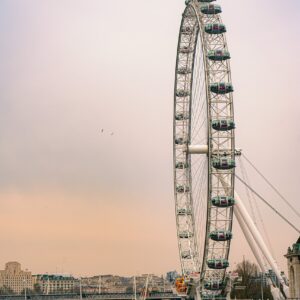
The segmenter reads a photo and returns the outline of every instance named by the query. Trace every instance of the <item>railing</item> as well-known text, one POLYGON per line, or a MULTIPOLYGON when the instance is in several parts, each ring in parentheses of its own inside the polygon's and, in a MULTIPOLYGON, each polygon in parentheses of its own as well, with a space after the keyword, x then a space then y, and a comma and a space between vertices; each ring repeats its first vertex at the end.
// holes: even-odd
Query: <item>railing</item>
MULTIPOLYGON (((103 293, 99 294, 91 293, 83 293, 82 295, 75 293, 70 294, 51 294, 49 295, 43 294, 27 295, 26 300, 40 300, 38 299, 46 300, 51 300, 66 299, 64 300, 73 299, 83 299, 116 300, 121 300, 134 299, 134 294, 128 293, 103 293)), ((151 293, 145 298, 148 299, 158 300, 161 299, 176 299, 180 300, 181 297, 172 293, 168 292, 160 292, 158 293, 151 293)), ((20 300, 25 299, 25 295, 0 295, 0 300, 20 300)), ((141 295, 137 294, 137 299, 139 299, 141 295)))

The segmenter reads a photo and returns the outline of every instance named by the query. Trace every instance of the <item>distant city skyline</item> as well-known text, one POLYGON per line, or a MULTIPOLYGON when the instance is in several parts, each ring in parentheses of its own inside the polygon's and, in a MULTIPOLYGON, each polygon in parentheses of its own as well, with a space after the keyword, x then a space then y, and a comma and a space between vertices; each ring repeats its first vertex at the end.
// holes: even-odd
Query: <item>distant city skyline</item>
MULTIPOLYGON (((87 277, 75 277, 69 274, 53 274, 49 273, 39 274, 33 274, 28 270, 22 270, 21 264, 16 261, 6 262, 4 270, 0 270, 0 294, 19 294, 42 294, 73 293, 80 292, 80 286, 82 292, 95 294, 102 293, 133 293, 133 284, 135 284, 137 293, 140 293, 144 288, 146 283, 148 283, 148 291, 163 292, 167 291, 171 292, 172 288, 172 282, 176 279, 172 277, 165 279, 169 276, 159 276, 152 274, 145 274, 138 276, 124 277, 116 275, 94 275, 87 277)), ((173 272, 170 272, 169 275, 177 275, 173 272)))
MULTIPOLYGON (((184 0, 144 1, 50 0, 1 0, 0 5, 0 34, 2 42, 0 52, 0 85, 1 107, 0 130, 1 143, 0 152, 0 216, 2 247, 0 265, 16 260, 36 274, 56 271, 85 276, 98 273, 128 275, 148 273, 163 274, 170 270, 180 270, 176 236, 173 191, 172 146, 173 88, 177 41, 181 15, 184 8, 184 0)), ((250 1, 218 0, 223 9, 222 18, 228 29, 228 39, 233 79, 237 145, 290 201, 300 211, 298 198, 300 137, 298 123, 300 91, 298 85, 300 59, 297 54, 300 49, 299 34, 300 4, 298 0, 290 0, 288 6, 279 0, 250 1)), ((283 255, 299 236, 267 208, 258 202, 275 257, 281 270, 287 271, 286 260, 283 255)), ((244 257, 255 260, 235 220, 230 260, 232 270, 244 257)), ((299 219, 249 170, 249 177, 252 185, 295 224, 299 224, 299 219)), ((248 204, 245 191, 237 182, 237 188, 248 204)))

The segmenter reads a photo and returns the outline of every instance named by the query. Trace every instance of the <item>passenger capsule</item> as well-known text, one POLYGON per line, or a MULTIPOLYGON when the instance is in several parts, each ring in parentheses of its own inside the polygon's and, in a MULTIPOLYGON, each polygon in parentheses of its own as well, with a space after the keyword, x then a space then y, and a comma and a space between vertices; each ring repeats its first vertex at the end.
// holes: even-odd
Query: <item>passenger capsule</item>
POLYGON ((204 29, 206 33, 211 34, 221 34, 226 32, 226 28, 224 24, 218 23, 213 23, 205 25, 205 29, 204 29))
POLYGON ((187 231, 183 231, 179 233, 179 238, 180 238, 184 239, 189 238, 193 236, 192 232, 187 231))
POLYGON ((191 74, 189 73, 191 73, 191 69, 189 68, 184 68, 186 67, 182 68, 178 68, 177 73, 181 75, 191 74))
POLYGON ((180 121, 189 119, 189 115, 187 113, 183 113, 179 112, 180 113, 176 113, 175 116, 176 121, 180 121))
POLYGON ((205 281, 204 283, 204 287, 205 289, 214 291, 219 290, 225 289, 227 285, 227 282, 222 280, 208 280, 210 281, 205 281))
POLYGON ((187 144, 187 139, 182 137, 179 137, 175 139, 175 144, 178 145, 182 145, 187 144))
POLYGON ((182 215, 180 216, 187 215, 192 215, 192 211, 189 209, 181 208, 183 209, 178 209, 177 211, 177 215, 182 215))
POLYGON ((183 193, 191 191, 189 190, 191 189, 187 186, 183 185, 179 185, 176 187, 176 191, 179 193, 183 193))
POLYGON ((217 0, 198 0, 198 2, 203 3, 208 3, 216 1, 217 0))
POLYGON ((177 90, 176 95, 178 97, 186 97, 190 95, 190 92, 186 90, 177 90))
POLYGON ((180 48, 179 51, 179 52, 184 54, 188 54, 192 52, 193 52, 193 48, 192 47, 184 46, 180 48))
POLYGON ((220 158, 217 158, 213 159, 212 164, 214 168, 222 170, 228 170, 236 167, 235 160, 230 158, 224 157, 220 158))
POLYGON ((220 6, 215 4, 206 4, 208 5, 203 5, 200 7, 200 11, 204 14, 212 15, 214 14, 218 14, 222 12, 222 10, 220 6))
POLYGON ((209 259, 208 261, 207 259, 207 264, 209 268, 214 269, 224 269, 228 267, 229 267, 229 263, 228 260, 224 259, 209 259))
POLYGON ((235 124, 233 120, 229 119, 223 119, 219 120, 213 120, 212 123, 212 127, 214 130, 221 131, 226 131, 230 130, 235 129, 235 124))
POLYGON ((211 201, 213 206, 224 208, 233 206, 235 203, 235 201, 233 197, 223 196, 219 196, 212 198, 212 200, 211 201))
POLYGON ((230 59, 230 53, 226 50, 212 50, 208 52, 207 56, 210 60, 215 61, 223 61, 229 59, 230 59))
POLYGON ((220 82, 218 83, 214 83, 210 84, 210 88, 211 92, 218 94, 226 94, 232 92, 233 92, 233 87, 231 83, 220 82))
POLYGON ((178 169, 185 169, 189 167, 189 164, 186 162, 177 162, 175 166, 177 170, 178 169))
POLYGON ((232 233, 231 231, 221 230, 218 230, 211 232, 209 236, 212 240, 217 241, 227 241, 232 239, 232 233))

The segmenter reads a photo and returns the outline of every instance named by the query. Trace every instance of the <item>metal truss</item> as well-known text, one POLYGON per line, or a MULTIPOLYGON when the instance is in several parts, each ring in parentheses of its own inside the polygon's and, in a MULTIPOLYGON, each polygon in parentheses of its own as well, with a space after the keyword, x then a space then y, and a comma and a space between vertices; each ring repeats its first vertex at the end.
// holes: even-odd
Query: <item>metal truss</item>
POLYGON ((182 17, 178 44, 174 96, 174 130, 173 136, 175 208, 179 251, 183 275, 188 276, 194 273, 199 273, 199 285, 201 292, 211 295, 219 295, 222 291, 209 291, 205 289, 205 283, 213 281, 221 281, 225 279, 225 268, 219 269, 208 268, 207 261, 217 259, 228 259, 230 247, 230 239, 221 241, 211 239, 211 232, 232 232, 233 207, 217 207, 212 204, 212 199, 219 196, 234 197, 234 168, 226 169, 218 169, 213 166, 213 160, 225 158, 234 161, 235 157, 235 141, 234 130, 221 131, 212 129, 212 121, 217 120, 234 120, 234 116, 232 92, 226 93, 216 93, 211 90, 211 85, 215 83, 231 83, 231 74, 229 60, 210 60, 207 55, 210 51, 217 50, 228 51, 225 33, 210 34, 205 31, 205 26, 209 24, 222 24, 219 14, 205 14, 201 12, 201 4, 196 0, 188 1, 182 17))

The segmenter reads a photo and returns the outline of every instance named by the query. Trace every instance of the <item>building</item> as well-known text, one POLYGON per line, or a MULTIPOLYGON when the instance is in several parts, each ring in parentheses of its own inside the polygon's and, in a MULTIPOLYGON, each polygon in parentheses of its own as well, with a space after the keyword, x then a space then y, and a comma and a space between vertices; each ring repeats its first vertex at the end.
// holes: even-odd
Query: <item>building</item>
POLYGON ((83 293, 92 293, 96 294, 101 293, 134 293, 135 288, 137 293, 138 294, 142 293, 145 289, 148 280, 148 293, 168 292, 172 292, 172 284, 166 281, 162 276, 158 276, 151 274, 144 274, 140 276, 130 277, 126 277, 110 275, 101 275, 90 277, 81 278, 81 284, 83 293))
MULTIPOLYGON (((255 277, 252 278, 251 281, 261 285, 262 283, 263 285, 264 286, 269 286, 269 278, 275 286, 279 287, 280 285, 280 283, 275 272, 271 269, 267 271, 269 272, 260 273, 255 277)), ((287 279, 286 276, 283 271, 281 271, 281 275, 286 285, 288 285, 287 279)))
POLYGON ((27 271, 22 271, 21 268, 21 264, 17 262, 9 262, 5 264, 5 270, 0 270, 0 287, 5 290, 18 294, 22 293, 25 289, 32 290, 33 288, 33 282, 31 272, 27 271))
POLYGON ((290 294, 290 298, 295 299, 300 299, 300 236, 298 240, 295 244, 294 244, 292 248, 288 247, 288 253, 284 256, 287 258, 288 266, 289 286, 290 294))
POLYGON ((61 293, 65 293, 74 292, 76 286, 77 287, 78 287, 78 283, 79 281, 70 275, 54 275, 44 274, 34 275, 35 279, 35 283, 40 289, 42 293, 46 294, 61 293))
POLYGON ((113 276, 110 275, 106 276, 102 276, 102 288, 103 293, 105 291, 112 293, 125 293, 127 288, 127 286, 125 282, 126 279, 124 277, 118 276, 113 276))
POLYGON ((81 278, 82 290, 86 293, 106 293, 110 292, 121 293, 126 292, 126 287, 127 287, 126 283, 125 278, 117 276, 109 275, 99 275, 97 276, 87 277, 81 278))
POLYGON ((167 272, 166 277, 166 279, 170 282, 175 282, 176 278, 180 276, 177 272, 178 271, 169 271, 171 272, 167 272))

